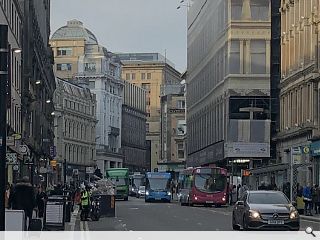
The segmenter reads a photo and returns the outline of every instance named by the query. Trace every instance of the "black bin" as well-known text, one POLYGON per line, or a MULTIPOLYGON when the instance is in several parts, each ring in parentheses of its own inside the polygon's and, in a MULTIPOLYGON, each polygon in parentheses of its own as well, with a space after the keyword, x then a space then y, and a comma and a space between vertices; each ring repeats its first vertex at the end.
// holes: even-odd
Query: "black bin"
POLYGON ((64 194, 65 199, 66 203, 65 208, 65 222, 71 222, 72 205, 71 192, 67 191, 64 194))
POLYGON ((100 212, 102 217, 115 217, 115 199, 114 195, 98 195, 101 197, 100 200, 100 212))

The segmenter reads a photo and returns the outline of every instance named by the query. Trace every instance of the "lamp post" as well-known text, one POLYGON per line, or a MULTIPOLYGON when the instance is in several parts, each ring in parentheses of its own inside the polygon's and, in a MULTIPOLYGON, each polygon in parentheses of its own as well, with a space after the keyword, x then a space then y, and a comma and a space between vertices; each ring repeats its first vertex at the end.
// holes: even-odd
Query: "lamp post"
POLYGON ((8 70, 8 25, 0 25, 0 231, 5 231, 5 191, 6 181, 5 183, 6 159, 6 135, 7 127, 6 129, 7 123, 7 92, 8 70))

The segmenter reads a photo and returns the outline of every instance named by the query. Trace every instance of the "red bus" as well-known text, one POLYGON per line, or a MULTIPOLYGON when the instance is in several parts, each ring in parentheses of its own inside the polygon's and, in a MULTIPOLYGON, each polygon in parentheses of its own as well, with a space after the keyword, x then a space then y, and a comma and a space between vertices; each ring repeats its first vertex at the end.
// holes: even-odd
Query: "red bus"
POLYGON ((191 206, 195 204, 204 205, 214 205, 218 207, 227 203, 227 193, 228 189, 227 180, 227 170, 222 168, 216 167, 198 167, 194 168, 190 168, 186 169, 180 174, 179 179, 179 198, 181 205, 187 205, 191 206))

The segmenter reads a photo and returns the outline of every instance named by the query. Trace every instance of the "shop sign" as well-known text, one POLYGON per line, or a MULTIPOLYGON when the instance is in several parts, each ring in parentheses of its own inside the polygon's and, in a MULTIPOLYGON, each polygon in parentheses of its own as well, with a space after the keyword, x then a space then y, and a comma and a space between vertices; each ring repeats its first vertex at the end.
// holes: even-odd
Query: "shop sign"
POLYGON ((310 151, 312 156, 317 157, 315 156, 320 156, 320 141, 315 141, 317 142, 313 142, 311 145, 311 147, 310 151))

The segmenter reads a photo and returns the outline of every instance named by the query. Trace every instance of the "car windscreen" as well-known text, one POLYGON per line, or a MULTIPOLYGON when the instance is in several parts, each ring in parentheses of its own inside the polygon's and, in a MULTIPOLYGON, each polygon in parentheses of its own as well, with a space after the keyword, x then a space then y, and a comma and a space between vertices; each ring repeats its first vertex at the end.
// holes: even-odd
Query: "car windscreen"
POLYGON ((224 191, 226 186, 227 180, 226 176, 225 175, 217 174, 196 174, 195 177, 195 186, 198 190, 209 193, 212 193, 224 191))
POLYGON ((123 186, 128 184, 128 179, 124 178, 111 178, 111 181, 117 186, 123 186))
POLYGON ((262 192, 264 193, 250 193, 248 196, 248 203, 255 204, 289 204, 289 202, 285 195, 281 193, 267 192, 268 193, 262 192))
POLYGON ((169 179, 165 178, 148 178, 147 181, 147 189, 153 190, 155 191, 159 191, 168 190, 170 187, 170 183, 169 179))

